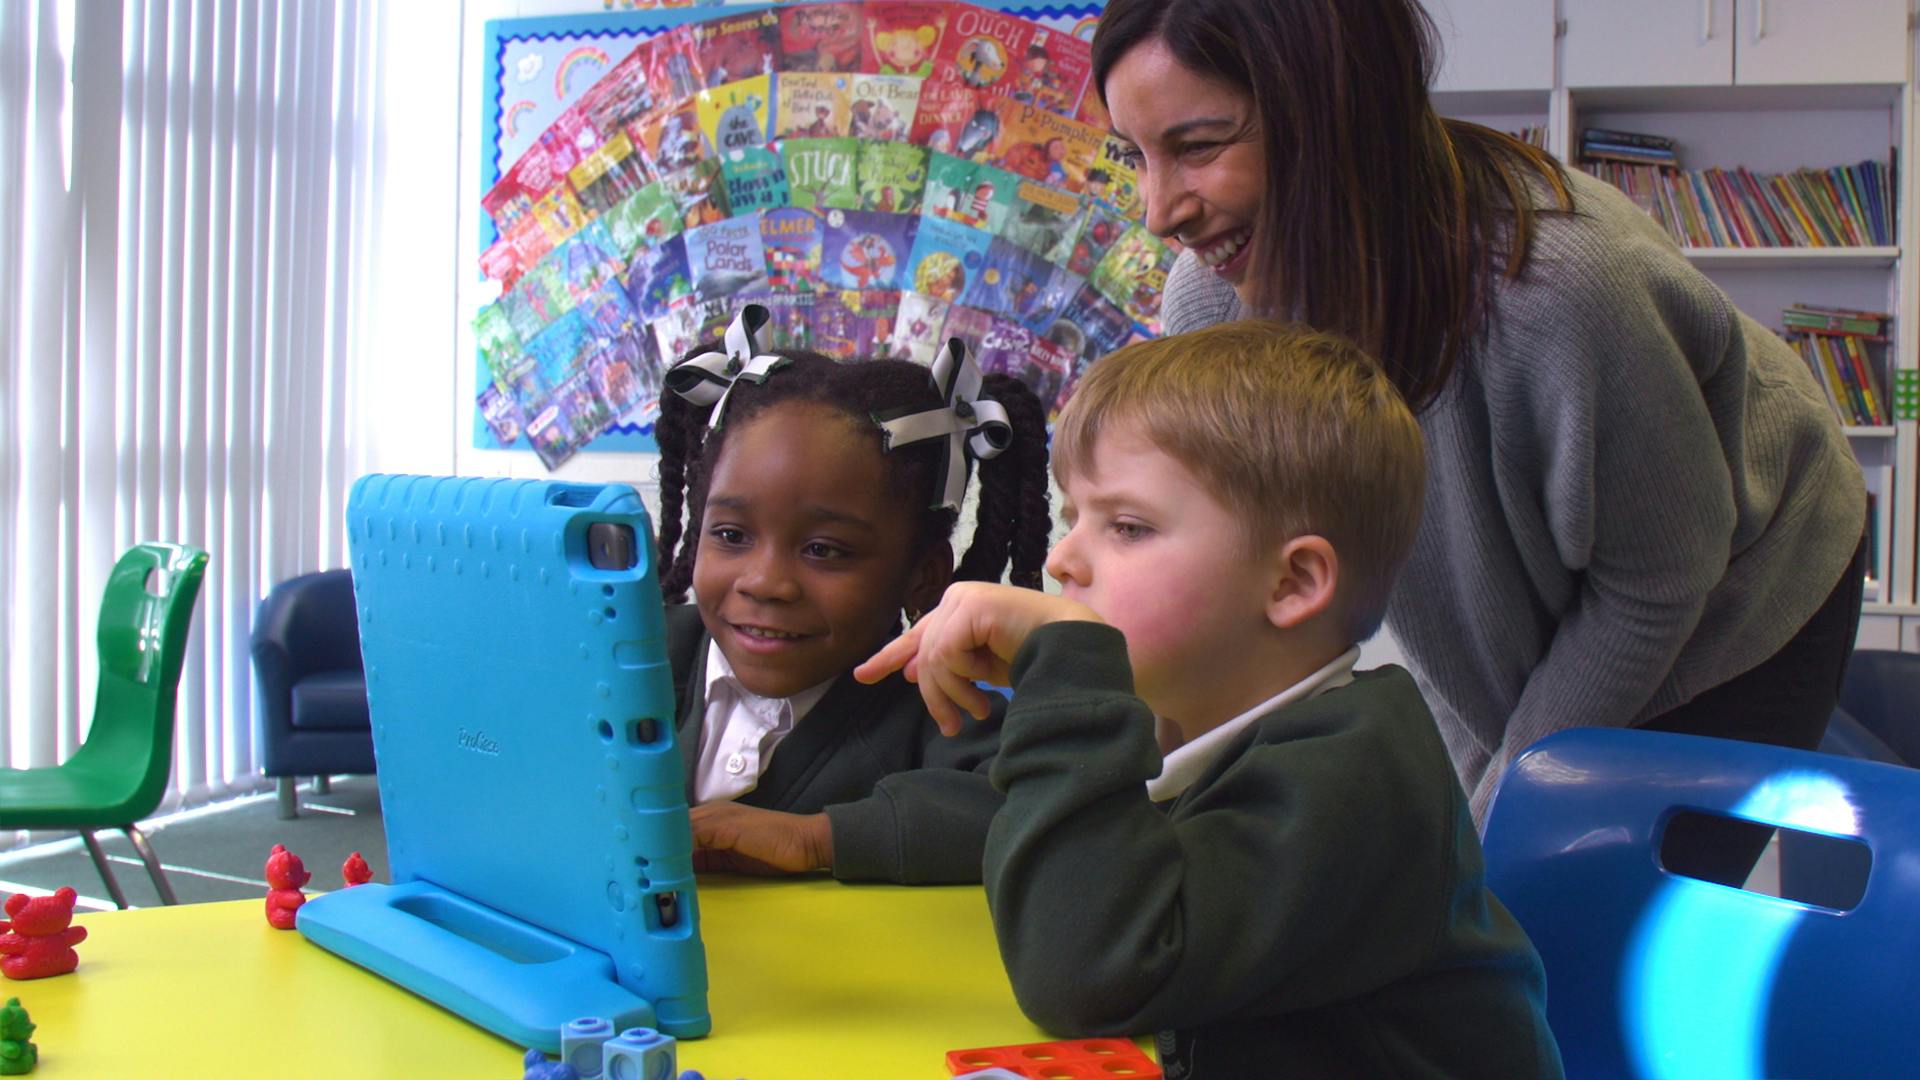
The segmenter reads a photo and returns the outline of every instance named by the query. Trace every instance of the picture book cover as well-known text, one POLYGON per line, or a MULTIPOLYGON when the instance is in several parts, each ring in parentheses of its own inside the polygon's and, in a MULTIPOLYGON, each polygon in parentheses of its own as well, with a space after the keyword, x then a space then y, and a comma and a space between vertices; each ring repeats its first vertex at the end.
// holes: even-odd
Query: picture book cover
POLYGON ((625 132, 617 130, 609 139, 570 170, 568 179, 583 210, 588 214, 598 216, 607 214, 617 205, 650 181, 651 174, 641 156, 632 145, 625 132))
POLYGON ((691 101, 695 94, 706 86, 703 74, 700 70, 693 40, 692 24, 684 24, 657 35, 649 41, 650 48, 648 82, 662 98, 659 113, 670 112, 691 101))
POLYGON ((526 433, 536 453, 548 469, 557 468, 602 430, 610 419, 606 406, 593 391, 585 371, 580 371, 558 386, 546 400, 543 408, 526 424, 526 433))
POLYGON ((591 222, 564 245, 554 251, 545 261, 556 264, 560 274, 560 279, 568 297, 567 308, 577 305, 608 282, 616 281, 624 269, 624 263, 617 254, 610 236, 602 223, 596 220, 591 222))
POLYGON ((501 283, 503 287, 510 287, 515 284, 524 270, 519 251, 508 237, 502 236, 480 254, 479 263, 483 277, 501 283))
POLYGON ((1072 251, 1066 265, 1067 269, 1083 277, 1090 275, 1101 260, 1132 224, 1118 210, 1106 205, 1090 202, 1087 207, 1084 224, 1075 240, 1072 251))
POLYGON ((695 105, 701 124, 702 133, 715 154, 722 157, 734 150, 762 146, 768 142, 772 108, 772 81, 768 75, 757 75, 704 90, 696 96, 695 105))
POLYGON ((1112 127, 1111 116, 1100 95, 1098 87, 1089 80, 1079 107, 1073 117, 1080 122, 1103 131, 1109 131, 1112 127))
POLYGON ((566 286, 559 262, 550 256, 530 269, 511 290, 504 292, 499 302, 504 306, 508 322, 513 332, 522 343, 529 343, 571 308, 573 300, 566 286))
POLYGON ((778 15, 772 9, 742 14, 726 14, 689 24, 694 56, 705 87, 710 89, 734 82, 773 74, 780 51, 780 31, 778 15))
POLYGON ((1018 184, 1012 209, 1000 232, 1002 237, 1056 265, 1064 266, 1069 263, 1085 219, 1083 202, 1071 193, 1032 181, 1023 181, 1018 184))
POLYGON ((603 344, 634 334, 639 323, 638 316, 631 303, 623 280, 614 277, 580 300, 576 308, 588 334, 603 344))
POLYGON ((535 204, 529 214, 508 234, 516 237, 516 244, 521 230, 528 227, 535 227, 544 234, 547 247, 556 246, 568 239, 587 222, 589 216, 579 204, 570 187, 565 182, 557 185, 535 204))
POLYGON ((533 206, 562 182, 562 175, 556 172, 550 152, 537 141, 511 166, 482 198, 482 205, 500 234, 506 235, 515 224, 532 212, 533 206))
POLYGON ((1132 320, 1154 334, 1159 333, 1159 304, 1166 277, 1174 261, 1174 251, 1140 225, 1128 230, 1100 262, 1089 280, 1096 290, 1126 312, 1132 320))
POLYGON ((537 137, 536 143, 547 150, 552 169, 559 174, 566 174, 600 146, 603 140, 601 134, 593 129, 576 105, 564 109, 537 137))
POLYGON ((794 72, 781 74, 776 85, 776 105, 774 129, 776 139, 841 137, 849 134, 849 74, 834 72, 794 72))
POLYGON ((697 103, 691 101, 653 121, 643 124, 639 130, 639 142, 644 158, 656 176, 663 176, 695 165, 711 156, 711 145, 700 126, 697 103))
POLYGON ((822 237, 822 277, 830 288, 859 290, 900 288, 905 264, 912 250, 915 229, 919 220, 917 216, 852 210, 829 210, 824 215, 825 228, 822 237))
POLYGON ((1013 319, 1025 317, 1033 310, 1053 269, 1045 260, 1001 238, 995 238, 991 243, 982 270, 969 283, 960 301, 969 306, 986 309, 1013 319))
POLYGON ((654 182, 643 186, 617 205, 602 218, 616 254, 630 260, 636 249, 644 244, 657 244, 681 232, 684 227, 683 217, 672 195, 662 183, 654 182))
POLYGON ((517 405, 511 395, 504 393, 495 385, 489 383, 480 392, 477 398, 477 407, 491 431, 502 446, 509 446, 520 437, 523 424, 517 405))
POLYGON ((956 222, 996 235, 1001 231, 1011 213, 1020 180, 1017 176, 991 165, 969 161, 946 154, 932 153, 929 158, 928 175, 923 202, 923 214, 956 222))
POLYGON ((1038 26, 1032 22, 1000 11, 961 4, 951 8, 948 25, 938 44, 933 69, 928 76, 940 80, 956 80, 974 89, 986 90, 1002 95, 1011 94, 1017 86, 1017 65, 1038 26))
POLYGON ((776 293, 811 293, 824 287, 821 272, 821 256, 824 225, 818 213, 809 209, 790 207, 762 212, 760 220, 762 243, 768 270, 769 288, 776 293))
POLYGON ((552 250, 554 243, 539 221, 529 214, 514 223, 496 246, 505 245, 504 251, 494 251, 494 257, 487 260, 487 265, 493 268, 491 276, 495 276, 510 288, 552 250))
POLYGON ((594 392, 605 404, 610 422, 618 421, 636 409, 645 396, 657 396, 657 386, 649 390, 640 367, 643 355, 653 353, 651 339, 643 335, 635 335, 617 342, 611 342, 589 355, 587 366, 588 381, 594 392))
POLYGON ((993 237, 989 234, 956 221, 923 214, 903 278, 903 287, 949 303, 958 302, 984 269, 993 237))
POLYGON ((729 207, 734 217, 759 210, 783 208, 789 205, 790 195, 784 161, 778 152, 767 146, 754 146, 730 151, 721 161, 729 207))
POLYGON ((949 308, 947 318, 942 328, 942 339, 958 338, 973 352, 977 354, 987 333, 991 330, 997 317, 993 312, 960 304, 954 304, 949 308))
POLYGON ((1025 314, 1020 316, 1021 323, 1037 333, 1043 333, 1048 329, 1085 285, 1085 279, 1065 268, 1055 266, 1043 286, 1038 297, 1025 314))
POLYGON ((997 118, 987 106, 987 93, 970 86, 955 77, 943 78, 937 73, 923 80, 909 131, 909 141, 935 152, 967 156, 990 145, 993 131, 980 129, 981 122, 997 125, 997 118), (967 138, 968 153, 958 150, 964 134, 967 138), (984 121, 977 119, 984 113, 984 121))
POLYGON ((679 210, 684 228, 691 228, 723 220, 730 216, 731 209, 727 201, 727 194, 722 165, 719 161, 708 158, 686 168, 663 175, 661 183, 679 210))
POLYGON ((575 105, 587 122, 605 138, 663 114, 674 104, 668 85, 649 82, 656 38, 636 43, 632 50, 583 93, 575 105))
POLYGON ((1133 320, 1090 285, 1082 288, 1043 335, 1072 352, 1084 362, 1091 362, 1116 350, 1127 343, 1134 334, 1133 320))
POLYGON ((857 171, 860 209, 880 212, 918 215, 927 178, 928 152, 908 142, 861 142, 857 171))
POLYGON ((1011 97, 1067 117, 1076 116, 1091 73, 1091 48, 1089 42, 1064 31, 1036 25, 1019 57, 1013 78, 1014 84, 1011 97))
POLYGON ((1063 401, 1062 392, 1078 357, 1065 347, 1042 335, 1036 335, 1030 344, 1026 365, 1017 375, 1048 409, 1049 420, 1056 416, 1063 401))
MULTIPOLYGON (((768 308, 771 317, 765 332, 769 336, 762 346, 777 349, 812 349, 811 329, 815 297, 813 293, 785 293, 775 292, 751 297, 752 301, 768 308)), ((745 293, 735 301, 748 300, 745 293)))
POLYGON ((520 358, 520 338, 513 328, 504 303, 497 301, 483 307, 475 317, 473 323, 477 344, 494 382, 502 387, 506 385, 506 374, 520 358))
POLYGON ((850 119, 848 132, 852 137, 885 141, 906 141, 915 119, 922 80, 918 76, 858 74, 849 77, 850 119))
POLYGON ((857 290, 829 289, 815 297, 811 328, 813 348, 838 360, 867 360, 883 356, 890 347, 899 300, 899 292, 885 289, 857 290))
POLYGON ((683 235, 676 234, 658 243, 640 247, 629 263, 626 281, 630 301, 644 322, 652 322, 666 316, 670 309, 682 304, 692 296, 692 283, 683 235))
POLYGON ((1089 172, 1107 134, 1044 109, 1011 99, 999 99, 992 106, 999 128, 987 158, 1005 170, 1078 194, 1085 190, 1089 172))
POLYGON ((889 354, 931 367, 944 341, 943 329, 952 305, 951 301, 914 291, 906 291, 901 294, 889 354))
POLYGON ((696 346, 720 342, 734 314, 734 306, 729 300, 714 300, 688 304, 675 309, 651 324, 663 365, 669 368, 686 358, 696 346))
POLYGON ((1143 212, 1140 202, 1140 190, 1137 172, 1129 163, 1132 159, 1131 145, 1110 133, 1103 137, 1092 167, 1088 171, 1084 192, 1087 197, 1114 209, 1123 216, 1137 220, 1143 212))
POLYGON ((856 177, 859 143, 851 138, 787 139, 778 145, 785 162, 792 206, 817 209, 858 209, 859 201, 856 177))
POLYGON ((1028 353, 1035 335, 1017 322, 1006 318, 995 318, 983 336, 975 357, 983 374, 1002 374, 1019 378, 1027 363, 1028 353))
POLYGON ((749 290, 766 288, 768 279, 757 214, 728 219, 688 230, 685 235, 688 265, 692 277, 695 298, 703 301, 721 299, 749 290))
POLYGON ((930 76, 952 8, 950 4, 944 3, 879 0, 865 5, 865 29, 867 44, 867 70, 884 74, 930 76))
MULTIPOLYGON (((537 335, 526 342, 525 356, 534 362, 540 384, 549 388, 558 388, 577 371, 591 340, 590 329, 580 312, 569 311, 553 321, 537 335)), ((528 401, 522 400, 523 412, 531 417, 536 411, 528 401)))
POLYGON ((780 43, 779 71, 784 72, 855 72, 861 69, 864 35, 863 5, 856 3, 805 3, 779 9, 780 43))

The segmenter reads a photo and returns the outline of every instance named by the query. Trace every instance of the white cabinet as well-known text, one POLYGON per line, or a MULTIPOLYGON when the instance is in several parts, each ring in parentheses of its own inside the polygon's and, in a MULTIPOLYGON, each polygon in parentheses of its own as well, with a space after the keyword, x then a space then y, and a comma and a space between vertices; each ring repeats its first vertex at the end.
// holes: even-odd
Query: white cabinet
POLYGON ((1439 32, 1442 63, 1433 89, 1444 92, 1550 90, 1554 87, 1553 52, 1555 14, 1553 0, 1428 0, 1424 5, 1439 32))
POLYGON ((1734 79, 1737 84, 1764 85, 1867 83, 1900 83, 1907 79, 1908 29, 1908 0, 1738 0, 1734 79))
POLYGON ((1899 84, 1906 81, 1909 43, 1908 0, 1561 0, 1566 24, 1562 52, 1564 85, 1575 88, 1667 86, 1899 84))
POLYGON ((1563 82, 1567 87, 1726 86, 1734 80, 1734 0, 1562 0, 1566 31, 1562 44, 1563 82))

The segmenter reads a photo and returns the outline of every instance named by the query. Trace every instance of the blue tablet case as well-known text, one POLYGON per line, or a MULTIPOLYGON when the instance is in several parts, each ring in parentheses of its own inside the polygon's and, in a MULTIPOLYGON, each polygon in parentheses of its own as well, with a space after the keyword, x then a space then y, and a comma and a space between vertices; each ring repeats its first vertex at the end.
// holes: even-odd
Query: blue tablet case
POLYGON ((521 1045, 558 1053, 562 1025, 580 1016, 607 1016, 618 1029, 647 1025, 684 1038, 709 1032, 705 963, 691 860, 691 839, 650 523, 639 496, 628 486, 521 480, 373 475, 356 482, 347 509, 349 543, 392 880, 319 895, 299 908, 297 925, 307 938, 521 1045), (598 522, 631 528, 633 566, 602 569, 589 555, 589 528, 598 522))

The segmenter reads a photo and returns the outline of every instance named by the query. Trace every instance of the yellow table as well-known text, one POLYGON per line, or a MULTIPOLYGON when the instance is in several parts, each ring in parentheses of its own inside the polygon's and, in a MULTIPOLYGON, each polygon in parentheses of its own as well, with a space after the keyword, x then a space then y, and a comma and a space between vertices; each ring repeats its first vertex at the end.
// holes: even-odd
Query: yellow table
MULTIPOLYGON (((41 1060, 35 1078, 369 1078, 519 1080, 521 1049, 307 942, 298 932, 270 929, 258 900, 80 915, 76 921, 90 930, 75 974, 27 982, 0 981, 0 1001, 17 994, 36 1024, 41 1060)), ((711 1080, 908 1080, 945 1077, 945 1050, 1046 1040, 1018 1010, 996 948, 980 887, 847 886, 821 879, 770 881, 717 877, 699 883, 714 1030, 710 1037, 681 1043, 680 1068, 698 1069, 711 1080)))

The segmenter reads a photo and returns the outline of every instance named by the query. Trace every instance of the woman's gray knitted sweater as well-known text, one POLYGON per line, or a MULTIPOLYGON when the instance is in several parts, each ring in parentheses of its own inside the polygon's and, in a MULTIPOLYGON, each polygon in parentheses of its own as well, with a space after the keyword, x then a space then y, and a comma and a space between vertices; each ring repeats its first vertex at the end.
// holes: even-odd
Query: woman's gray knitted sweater
MULTIPOLYGON (((1791 348, 1752 319, 1684 258, 1661 229, 1613 187, 1573 172, 1575 214, 1540 214, 1528 264, 1519 279, 1498 284, 1489 331, 1420 419, 1427 441, 1429 476, 1423 523, 1391 601, 1386 622, 1412 664, 1479 821, 1508 762, 1529 744, 1559 729, 1644 722, 1757 665, 1783 646, 1832 591, 1862 536, 1865 500, 1859 468, 1812 374, 1791 348)), ((1168 333, 1186 332, 1242 316, 1233 288, 1184 254, 1167 280, 1163 311, 1168 333)))

